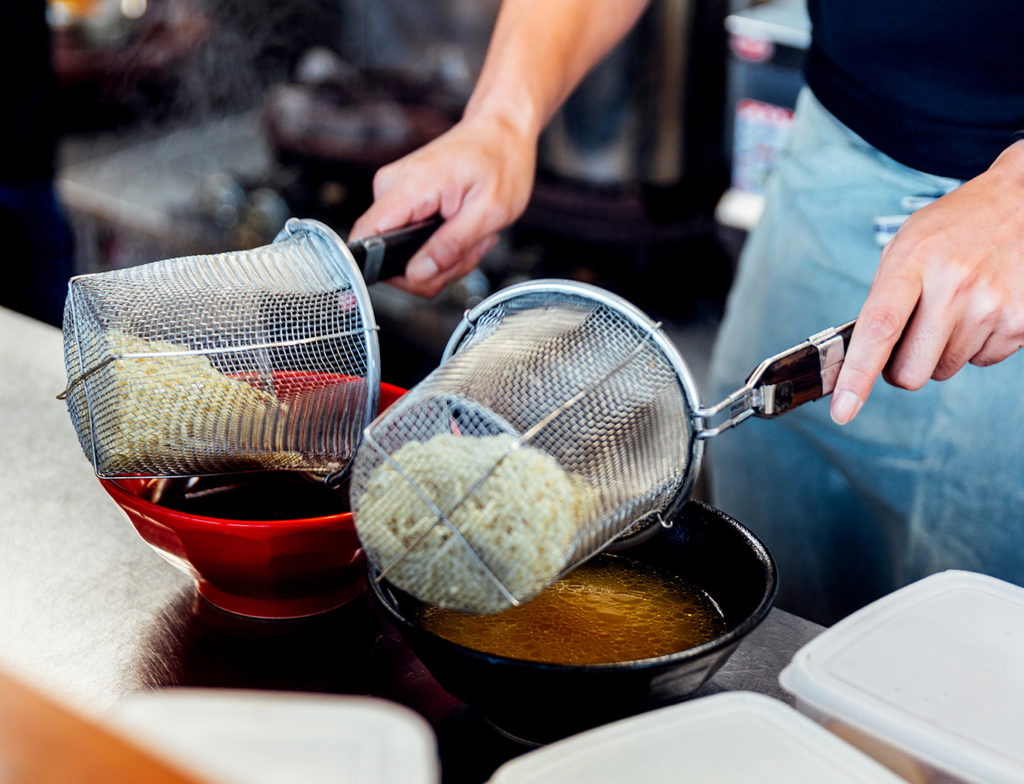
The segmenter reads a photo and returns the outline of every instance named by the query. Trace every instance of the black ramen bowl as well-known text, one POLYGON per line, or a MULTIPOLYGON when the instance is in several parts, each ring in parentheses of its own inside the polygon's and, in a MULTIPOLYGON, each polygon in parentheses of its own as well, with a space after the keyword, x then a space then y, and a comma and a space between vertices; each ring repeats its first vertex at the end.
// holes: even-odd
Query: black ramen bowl
POLYGON ((532 743, 546 743, 601 724, 686 698, 715 674, 742 641, 767 615, 776 597, 777 579, 775 563, 764 545, 742 524, 705 503, 690 500, 668 528, 627 551, 630 559, 666 567, 703 590, 717 603, 726 620, 726 631, 711 641, 686 650, 652 658, 604 664, 574 665, 538 663, 484 653, 446 640, 415 624, 421 602, 378 577, 372 564, 368 581, 379 604, 427 669, 447 692, 481 711, 491 724, 508 736, 532 743))

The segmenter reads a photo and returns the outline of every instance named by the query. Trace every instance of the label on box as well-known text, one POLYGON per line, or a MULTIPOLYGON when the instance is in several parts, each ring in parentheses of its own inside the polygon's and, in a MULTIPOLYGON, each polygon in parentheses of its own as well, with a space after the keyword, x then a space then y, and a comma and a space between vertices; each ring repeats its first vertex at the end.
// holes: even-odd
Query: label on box
POLYGON ((736 106, 733 146, 732 187, 761 195, 764 190, 764 183, 775 155, 785 145, 793 123, 793 110, 752 99, 743 99, 736 106))
POLYGON ((760 63, 768 61, 774 53, 775 47, 771 40, 763 38, 757 38, 735 34, 730 37, 730 49, 736 57, 747 62, 760 63))

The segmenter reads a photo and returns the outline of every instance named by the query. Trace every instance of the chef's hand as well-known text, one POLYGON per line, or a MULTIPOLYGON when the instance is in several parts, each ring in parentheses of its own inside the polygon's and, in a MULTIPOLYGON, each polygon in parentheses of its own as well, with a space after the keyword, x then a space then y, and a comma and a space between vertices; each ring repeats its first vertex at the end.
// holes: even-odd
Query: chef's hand
POLYGON ((647 6, 646 0, 502 0, 481 72, 460 122, 433 142, 379 171, 374 180, 374 203, 352 228, 352 239, 396 228, 438 214, 446 220, 409 262, 403 276, 390 281, 400 288, 425 296, 435 295, 449 281, 469 272, 495 243, 497 232, 515 220, 525 209, 533 184, 538 139, 543 127, 592 66, 623 37, 647 6))
POLYGON ((525 209, 533 184, 536 159, 536 137, 495 116, 467 117, 432 142, 378 171, 373 181, 374 203, 352 226, 351 239, 377 234, 439 214, 445 221, 408 263, 404 276, 389 280, 394 286, 421 296, 434 296, 450 281, 470 272, 496 243, 498 231, 512 223, 525 209))
POLYGON ((985 367, 1002 361, 1024 346, 1024 140, 1006 149, 987 171, 910 216, 884 250, 870 292, 861 309, 831 401, 831 415, 838 424, 845 424, 858 413, 880 372, 894 386, 912 390, 922 387, 929 379, 944 380, 955 374, 967 363, 985 367))

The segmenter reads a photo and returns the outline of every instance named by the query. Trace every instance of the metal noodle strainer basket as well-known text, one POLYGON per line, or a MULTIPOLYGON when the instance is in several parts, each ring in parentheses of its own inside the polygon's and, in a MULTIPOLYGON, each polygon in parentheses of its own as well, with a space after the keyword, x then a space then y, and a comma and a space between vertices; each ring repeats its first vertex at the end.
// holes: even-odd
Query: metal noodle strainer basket
POLYGON ((540 280, 508 287, 469 311, 449 341, 441 365, 369 426, 353 465, 351 499, 357 530, 377 575, 427 603, 475 613, 493 613, 529 600, 567 571, 614 543, 639 541, 670 519, 688 498, 698 472, 705 440, 753 415, 773 416, 830 392, 853 326, 828 331, 763 363, 742 388, 712 409, 701 408, 691 371, 660 326, 624 299, 594 286, 568 281, 540 280), (712 428, 708 421, 725 417, 712 428))
MULTIPOLYGON (((435 226, 425 224, 346 245, 330 228, 316 221, 291 219, 273 243, 252 250, 177 258, 71 278, 63 326, 68 385, 63 395, 82 447, 99 477, 186 476, 266 469, 295 469, 336 476, 350 465, 366 425, 377 413, 380 379, 377 330, 358 256, 371 281, 379 274, 385 245, 415 249, 435 226)), ((393 272, 404 266, 409 254, 388 262, 393 272)))

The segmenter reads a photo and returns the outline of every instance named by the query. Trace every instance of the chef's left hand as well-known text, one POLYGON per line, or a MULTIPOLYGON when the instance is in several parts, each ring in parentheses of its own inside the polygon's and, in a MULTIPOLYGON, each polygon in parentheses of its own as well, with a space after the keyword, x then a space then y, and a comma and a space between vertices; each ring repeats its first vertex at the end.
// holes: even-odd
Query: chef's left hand
POLYGON ((969 362, 982 367, 1001 362, 1024 345, 1024 140, 1006 149, 987 171, 910 216, 882 252, 876 276, 859 315, 831 401, 831 417, 841 425, 851 420, 863 405, 880 373, 892 385, 914 391, 931 379, 949 379, 969 362))

